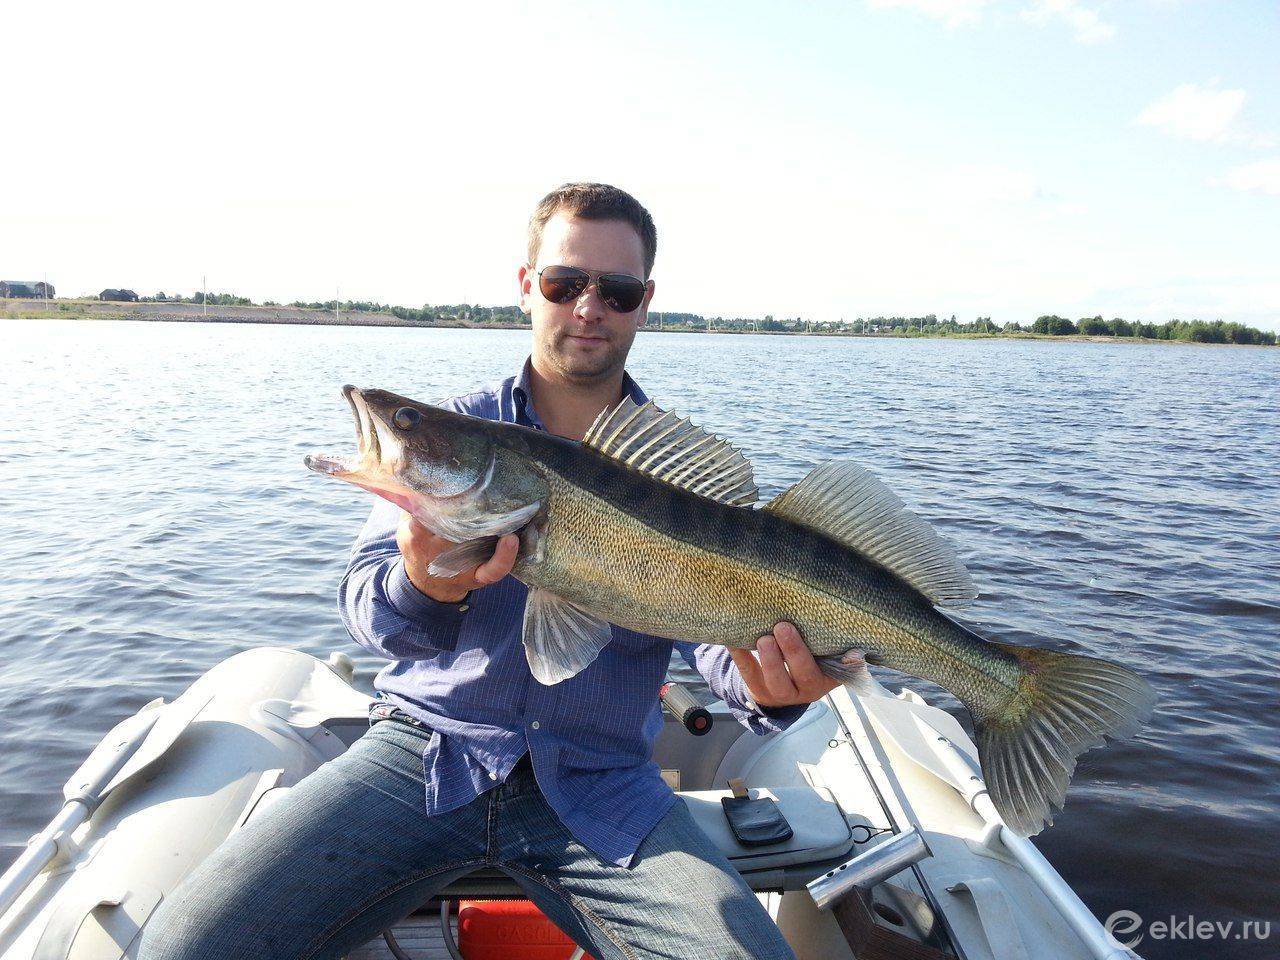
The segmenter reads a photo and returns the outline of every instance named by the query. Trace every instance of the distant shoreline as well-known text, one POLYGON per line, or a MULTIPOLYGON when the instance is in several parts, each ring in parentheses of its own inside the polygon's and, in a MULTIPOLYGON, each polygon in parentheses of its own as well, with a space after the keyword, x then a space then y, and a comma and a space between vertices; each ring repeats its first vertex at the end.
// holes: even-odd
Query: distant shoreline
MULTIPOLYGON (((288 306, 235 306, 210 304, 207 315, 200 304, 172 302, 125 302, 86 300, 0 299, 0 319, 46 319, 121 320, 143 322, 250 323, 315 326, 338 326, 492 330, 530 330, 529 325, 500 322, 474 323, 459 319, 425 321, 401 319, 390 314, 361 311, 341 311, 337 320, 330 311, 288 306)), ((1126 336, 1054 335, 1028 332, 950 333, 859 332, 822 330, 802 331, 776 331, 655 326, 652 318, 642 333, 692 333, 699 334, 820 337, 831 338, 972 340, 985 339, 1030 340, 1107 343, 1184 344, 1198 346, 1258 346, 1251 344, 1211 343, 1126 336)))

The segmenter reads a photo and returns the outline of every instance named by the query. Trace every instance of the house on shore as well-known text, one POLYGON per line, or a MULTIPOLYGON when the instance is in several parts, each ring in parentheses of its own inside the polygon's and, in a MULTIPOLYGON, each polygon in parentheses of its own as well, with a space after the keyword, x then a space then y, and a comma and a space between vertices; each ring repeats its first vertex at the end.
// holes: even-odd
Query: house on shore
POLYGON ((138 294, 132 290, 124 289, 108 288, 99 293, 99 301, 137 302, 139 299, 138 294))
POLYGON ((50 284, 40 281, 24 281, 0 280, 0 298, 54 299, 55 295, 55 288, 50 284))

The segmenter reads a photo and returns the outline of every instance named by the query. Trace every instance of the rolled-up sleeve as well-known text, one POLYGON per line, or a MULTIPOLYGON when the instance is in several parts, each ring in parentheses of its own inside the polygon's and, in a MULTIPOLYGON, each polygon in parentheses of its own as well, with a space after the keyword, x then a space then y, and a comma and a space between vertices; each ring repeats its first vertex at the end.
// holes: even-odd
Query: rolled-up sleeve
POLYGON ((354 545, 347 568, 338 588, 338 606, 342 621, 355 641, 378 656, 392 660, 416 660, 454 649, 465 613, 462 605, 437 601, 420 592, 408 578, 396 539, 401 510, 395 505, 379 498, 354 545))
POLYGON ((755 704, 743 679, 727 648, 719 645, 676 642, 675 647, 691 668, 697 670, 703 677, 714 694, 722 700, 736 718, 754 733, 761 735, 784 730, 802 716, 807 708, 807 704, 773 708, 760 707, 755 704))

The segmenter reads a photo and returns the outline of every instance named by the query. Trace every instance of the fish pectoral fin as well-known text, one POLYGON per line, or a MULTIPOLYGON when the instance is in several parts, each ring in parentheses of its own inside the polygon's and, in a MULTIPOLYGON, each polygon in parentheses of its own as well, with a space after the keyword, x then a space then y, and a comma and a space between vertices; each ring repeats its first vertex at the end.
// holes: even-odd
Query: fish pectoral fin
POLYGON ((553 685, 570 678, 592 663, 611 639, 611 629, 609 624, 578 606, 546 590, 530 587, 523 620, 523 640, 527 659, 533 675, 543 685, 553 685))
POLYGON ((818 657, 816 659, 820 669, 825 675, 846 685, 854 694, 865 695, 871 691, 872 678, 867 667, 867 659, 857 649, 851 649, 845 653, 818 657))
POLYGON ((458 544, 442 552, 433 559, 428 568, 428 574, 433 577, 450 578, 472 570, 491 559, 500 537, 488 536, 458 544))

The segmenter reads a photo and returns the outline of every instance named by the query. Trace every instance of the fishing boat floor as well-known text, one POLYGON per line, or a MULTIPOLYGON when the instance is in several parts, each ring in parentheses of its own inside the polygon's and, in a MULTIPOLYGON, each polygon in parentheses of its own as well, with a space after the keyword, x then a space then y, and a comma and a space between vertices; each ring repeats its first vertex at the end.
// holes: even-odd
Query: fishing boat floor
MULTIPOLYGON (((438 915, 421 915, 409 917, 392 928, 392 932, 402 951, 414 960, 451 960, 441 932, 438 915)), ((382 937, 378 936, 372 941, 348 954, 347 960, 396 960, 382 937)))

